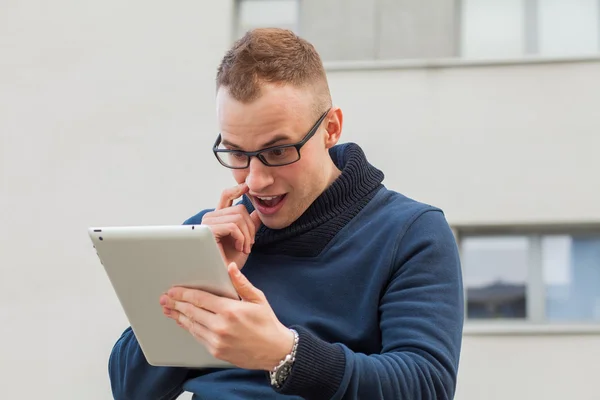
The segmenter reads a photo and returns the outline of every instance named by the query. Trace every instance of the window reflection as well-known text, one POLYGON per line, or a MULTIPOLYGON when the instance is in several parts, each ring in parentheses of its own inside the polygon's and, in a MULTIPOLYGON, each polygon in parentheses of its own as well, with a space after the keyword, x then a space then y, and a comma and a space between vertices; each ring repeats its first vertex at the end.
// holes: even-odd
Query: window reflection
POLYGON ((546 301, 546 316, 548 320, 557 321, 583 322, 593 320, 600 321, 600 237, 581 236, 553 235, 542 238, 542 260, 546 301))
POLYGON ((467 237, 462 240, 462 261, 464 269, 464 280, 466 288, 468 318, 480 319, 503 318, 526 318, 526 300, 527 272, 529 243, 527 237, 519 236, 507 237, 467 237))

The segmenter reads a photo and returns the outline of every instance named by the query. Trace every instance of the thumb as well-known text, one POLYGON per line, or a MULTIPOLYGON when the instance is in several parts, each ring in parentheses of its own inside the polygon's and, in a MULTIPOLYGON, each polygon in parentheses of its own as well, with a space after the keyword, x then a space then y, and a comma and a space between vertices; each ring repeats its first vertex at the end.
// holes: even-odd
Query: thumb
POLYGON ((256 230, 258 230, 262 223, 259 216, 257 211, 255 209, 250 215, 250 217, 255 226, 256 230))
POLYGON ((228 272, 235 289, 240 297, 244 301, 255 303, 261 303, 263 299, 263 295, 261 291, 254 287, 250 282, 240 271, 235 262, 233 262, 228 265, 228 272))

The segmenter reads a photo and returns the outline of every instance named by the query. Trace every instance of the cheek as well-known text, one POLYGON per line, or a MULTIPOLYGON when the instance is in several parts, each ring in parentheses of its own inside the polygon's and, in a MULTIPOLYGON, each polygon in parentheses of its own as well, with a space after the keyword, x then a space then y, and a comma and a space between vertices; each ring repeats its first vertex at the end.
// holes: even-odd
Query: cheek
POLYGON ((301 162, 309 160, 302 160, 298 162, 290 165, 289 164, 288 168, 279 175, 279 179, 284 179, 287 183, 287 184, 293 188, 295 192, 303 196, 307 195, 310 190, 311 182, 314 182, 316 177, 313 164, 309 162, 301 162))
POLYGON ((248 169, 242 170, 233 170, 232 168, 233 174, 233 176, 235 180, 238 184, 244 183, 246 179, 248 174, 248 169))

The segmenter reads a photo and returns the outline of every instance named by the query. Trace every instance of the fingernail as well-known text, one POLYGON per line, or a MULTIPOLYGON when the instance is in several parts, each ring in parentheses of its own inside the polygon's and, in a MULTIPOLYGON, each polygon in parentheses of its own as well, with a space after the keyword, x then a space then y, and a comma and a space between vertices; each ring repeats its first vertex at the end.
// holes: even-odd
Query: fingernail
POLYGON ((161 296, 159 303, 161 304, 159 305, 165 306, 167 302, 166 298, 162 297, 161 296))

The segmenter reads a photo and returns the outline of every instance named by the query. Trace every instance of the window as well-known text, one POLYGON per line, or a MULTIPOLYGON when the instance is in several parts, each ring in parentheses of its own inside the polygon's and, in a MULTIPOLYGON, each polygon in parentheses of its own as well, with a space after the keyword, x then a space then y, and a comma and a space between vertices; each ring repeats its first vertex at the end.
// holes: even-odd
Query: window
POLYGON ((556 234, 497 235, 482 235, 476 234, 460 235, 460 244, 466 296, 466 306, 467 318, 471 320, 503 320, 543 322, 570 322, 575 323, 600 322, 600 234, 556 234))
POLYGON ((299 0, 237 0, 237 28, 236 37, 243 36, 249 30, 262 27, 275 27, 289 29, 298 33, 299 9, 299 0))
POLYGON ((600 321, 600 236, 595 237, 556 235, 542 237, 542 261, 545 297, 545 317, 551 321, 600 321))
POLYGON ((467 293, 467 318, 487 319, 506 318, 514 318, 521 319, 526 318, 528 267, 529 244, 527 237, 517 237, 467 237, 462 242, 462 258, 463 268, 465 272, 464 281, 467 293))
POLYGON ((462 0, 460 13, 461 27, 460 31, 461 55, 468 58, 488 58, 517 57, 528 54, 536 54, 546 56, 559 56, 596 54, 600 52, 600 0, 462 0))
POLYGON ((600 51, 600 28, 599 24, 600 16, 599 8, 600 2, 596 0, 538 0, 539 13, 538 18, 539 29, 538 34, 538 49, 540 54, 549 55, 574 55, 594 53, 600 51))
POLYGON ((525 50, 525 38, 523 28, 525 17, 524 0, 464 0, 462 5, 461 46, 463 56, 468 58, 485 57, 514 57, 523 54, 525 50))

